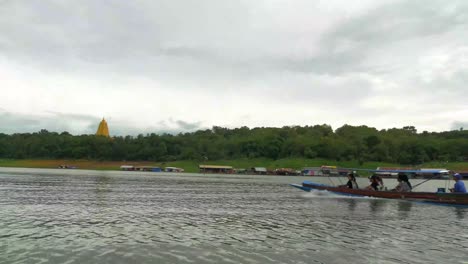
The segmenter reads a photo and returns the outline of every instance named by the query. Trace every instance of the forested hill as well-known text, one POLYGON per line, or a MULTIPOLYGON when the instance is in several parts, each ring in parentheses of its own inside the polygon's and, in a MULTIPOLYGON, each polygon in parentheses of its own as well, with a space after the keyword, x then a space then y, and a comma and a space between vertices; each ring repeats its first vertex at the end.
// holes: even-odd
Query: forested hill
POLYGON ((163 161, 184 160, 198 160, 202 161, 223 159, 254 158, 262 157, 276 159, 293 157, 330 159, 340 161, 348 160, 390 162, 402 164, 418 164, 430 161, 463 161, 468 159, 468 131, 430 132, 417 133, 413 126, 381 130, 365 126, 353 126, 345 125, 335 130, 327 125, 316 125, 316 126, 272 128, 250 128, 244 127, 233 129, 214 127, 209 130, 202 130, 191 133, 181 133, 177 135, 165 134, 161 135, 153 134, 108 138, 100 136, 88 135, 73 136, 66 132, 58 133, 42 130, 36 133, 27 133, 8 135, 0 133, 0 158, 22 159, 27 158, 74 159, 163 161))

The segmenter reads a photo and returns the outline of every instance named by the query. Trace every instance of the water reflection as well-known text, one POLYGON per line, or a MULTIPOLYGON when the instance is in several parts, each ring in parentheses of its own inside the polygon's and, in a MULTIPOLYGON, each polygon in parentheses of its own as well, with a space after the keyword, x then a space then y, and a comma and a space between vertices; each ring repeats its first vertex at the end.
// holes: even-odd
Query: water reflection
POLYGON ((468 212, 468 208, 464 207, 455 207, 455 214, 456 212, 457 219, 462 220, 463 220, 468 212))
POLYGON ((110 177, 102 175, 98 176, 94 178, 95 185, 94 183, 95 201, 96 205, 100 207, 107 207, 108 205, 109 198, 107 197, 109 192, 112 192, 111 184, 113 183, 113 179, 110 177))
POLYGON ((110 186, 113 182, 114 181, 111 177, 103 175, 101 175, 94 178, 96 190, 96 192, 106 192, 111 191, 110 186))
POLYGON ((349 198, 351 199, 347 199, 345 200, 348 205, 349 212, 350 211, 352 212, 355 211, 357 206, 357 202, 356 199, 349 198))
POLYGON ((398 211, 400 218, 408 218, 409 216, 409 212, 411 211, 413 204, 412 202, 402 201, 398 201, 397 204, 398 211))
POLYGON ((388 201, 387 200, 379 199, 370 199, 369 202, 369 207, 371 212, 375 214, 376 213, 380 211, 381 211, 384 206, 388 201))

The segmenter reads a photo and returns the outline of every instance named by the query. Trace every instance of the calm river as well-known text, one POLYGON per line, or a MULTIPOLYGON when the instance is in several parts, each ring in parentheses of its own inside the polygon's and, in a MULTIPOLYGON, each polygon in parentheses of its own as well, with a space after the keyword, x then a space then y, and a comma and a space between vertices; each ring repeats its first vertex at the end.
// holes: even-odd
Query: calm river
MULTIPOLYGON (((0 263, 381 263, 468 263, 468 208, 432 205, 380 199, 339 197, 323 192, 307 193, 287 185, 313 179, 327 184, 331 179, 312 177, 178 174, 69 170, 48 170, 0 168, 0 263)), ((432 181, 424 187, 433 190, 454 182, 432 181)), ((359 179, 362 187, 367 179, 359 179)), ((387 181, 387 186, 393 186, 395 182, 387 181)))

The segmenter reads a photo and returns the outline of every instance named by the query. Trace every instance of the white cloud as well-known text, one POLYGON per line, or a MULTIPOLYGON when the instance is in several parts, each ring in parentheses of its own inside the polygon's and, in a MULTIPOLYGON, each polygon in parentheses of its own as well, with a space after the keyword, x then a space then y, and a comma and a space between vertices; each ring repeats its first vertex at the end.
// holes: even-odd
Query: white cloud
POLYGON ((335 127, 345 124, 364 125, 384 128, 414 125, 420 130, 442 131, 466 122, 468 38, 464 33, 468 28, 468 4, 464 1, 361 1, 357 4, 344 1, 232 1, 216 0, 174 2, 169 0, 124 2, 82 1, 78 3, 58 1, 18 1, 0 2, 0 67, 1 91, 0 106, 3 110, 0 121, 6 124, 0 131, 9 133, 44 128, 50 130, 69 130, 73 133, 93 133, 94 123, 105 117, 118 134, 132 134, 168 131, 176 132, 216 126, 238 127, 329 124, 335 127), (87 116, 84 122, 69 116, 87 116))

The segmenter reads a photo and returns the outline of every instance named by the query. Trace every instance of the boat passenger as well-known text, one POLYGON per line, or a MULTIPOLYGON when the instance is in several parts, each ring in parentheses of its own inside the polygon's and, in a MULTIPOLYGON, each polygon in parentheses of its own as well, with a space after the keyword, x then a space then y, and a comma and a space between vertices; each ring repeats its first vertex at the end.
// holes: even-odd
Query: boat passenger
POLYGON ((379 179, 380 178, 376 175, 371 175, 373 176, 369 177, 370 185, 365 188, 368 190, 373 190, 378 191, 379 189, 380 184, 379 179))
POLYGON ((380 190, 384 190, 385 186, 384 185, 383 180, 380 176, 376 175, 375 174, 378 183, 379 183, 378 189, 380 190))
POLYGON ((391 191, 404 192, 410 192, 412 189, 411 183, 410 183, 407 175, 403 173, 399 173, 398 176, 398 185, 391 191))
POLYGON ((357 183, 356 180, 356 179, 353 173, 350 173, 346 176, 348 177, 348 181, 347 184, 338 186, 341 187, 346 187, 350 189, 357 189, 359 188, 357 183))
POLYGON ((462 175, 458 174, 460 173, 455 173, 453 176, 454 182, 455 180, 454 188, 449 188, 450 192, 459 193, 465 193, 467 192, 466 189, 464 182, 462 180, 462 175))

